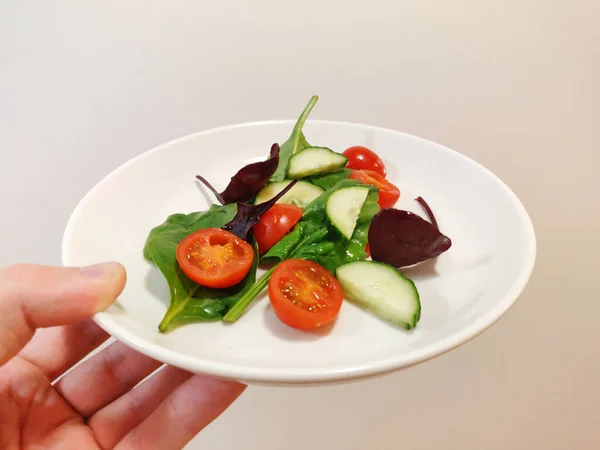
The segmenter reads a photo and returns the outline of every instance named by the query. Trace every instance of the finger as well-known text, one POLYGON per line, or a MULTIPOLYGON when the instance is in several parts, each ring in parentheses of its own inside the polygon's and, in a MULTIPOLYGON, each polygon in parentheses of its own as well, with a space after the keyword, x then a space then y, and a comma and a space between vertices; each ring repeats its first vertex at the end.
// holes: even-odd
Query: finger
POLYGON ((90 319, 85 319, 72 325, 55 327, 37 330, 34 336, 31 340, 19 354, 21 358, 25 359, 39 368, 42 373, 52 382, 70 368, 81 360, 90 352, 95 349, 108 339, 109 335, 90 319))
POLYGON ((112 448, 130 431, 136 427, 153 412, 170 393, 194 375, 189 372, 170 366, 166 366, 129 392, 101 410, 89 419, 87 423, 92 429, 101 448, 112 448))
POLYGON ((2 404, 8 407, 9 416, 2 416, 0 423, 4 424, 5 420, 9 423, 12 417, 16 418, 16 429, 9 430, 9 435, 15 433, 20 437, 14 448, 24 448, 31 443, 41 442, 58 427, 68 423, 82 422, 81 418, 70 408, 50 386, 46 377, 36 370, 31 370, 30 364, 19 358, 14 358, 2 368, 3 387, 2 404))
POLYGON ((79 321, 107 308, 118 296, 124 288, 126 277, 124 267, 117 263, 106 263, 80 269, 76 268, 54 267, 35 265, 16 265, 0 271, 0 366, 19 352, 33 336, 35 329, 69 324, 79 321))
POLYGON ((116 450, 128 450, 136 448, 164 450, 174 450, 183 448, 191 439, 216 418, 235 401, 244 390, 246 386, 234 381, 223 380, 201 375, 194 375, 169 395, 148 418, 126 435, 116 446, 116 450))
POLYGON ((57 382, 55 388, 68 403, 83 417, 89 417, 99 410, 127 392, 163 364, 137 352, 120 342, 115 342, 75 368, 57 382))

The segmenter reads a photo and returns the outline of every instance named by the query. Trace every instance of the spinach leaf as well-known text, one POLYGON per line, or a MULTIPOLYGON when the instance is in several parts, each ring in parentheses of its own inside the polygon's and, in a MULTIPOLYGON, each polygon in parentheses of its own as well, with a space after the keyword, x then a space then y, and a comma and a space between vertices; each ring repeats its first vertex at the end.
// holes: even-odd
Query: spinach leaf
POLYGON ((376 188, 372 187, 362 208, 358 218, 356 226, 349 244, 346 250, 347 262, 365 259, 367 256, 365 248, 368 241, 368 233, 374 216, 380 211, 378 191, 376 188))
POLYGON ((170 215, 164 223, 152 229, 149 234, 144 249, 144 256, 148 261, 153 262, 148 250, 150 242, 156 238, 174 240, 178 243, 187 235, 202 228, 219 228, 233 218, 237 210, 237 206, 234 204, 223 206, 213 205, 206 211, 196 212, 188 214, 183 214, 179 213, 170 215))
POLYGON ((366 258, 365 246, 367 242, 369 226, 372 218, 379 210, 377 189, 370 185, 370 191, 362 208, 352 237, 349 242, 345 242, 339 238, 338 232, 331 226, 326 214, 326 202, 330 195, 338 189, 362 184, 355 180, 341 180, 310 203, 305 209, 303 216, 294 229, 266 252, 262 259, 266 262, 278 262, 292 258, 310 259, 322 265, 331 272, 341 265, 350 262, 366 258))
POLYGON ((310 182, 326 190, 331 189, 335 184, 344 179, 347 179, 352 171, 351 169, 344 168, 337 171, 320 175, 309 177, 310 182))
POLYGON ((269 181, 274 182, 283 181, 286 177, 288 169, 289 161, 292 155, 310 146, 303 133, 302 128, 315 104, 318 100, 318 96, 314 95, 311 99, 298 119, 288 140, 280 146, 279 159, 278 167, 269 181))
POLYGON ((174 326, 201 321, 212 321, 221 320, 230 309, 254 284, 256 280, 256 275, 259 259, 259 254, 257 245, 253 242, 254 256, 253 263, 249 272, 243 280, 236 286, 226 289, 214 289, 198 285, 189 279, 182 272, 180 275, 181 279, 186 279, 194 289, 190 291, 191 297, 180 298, 176 305, 170 306, 159 326, 159 330, 163 332, 174 326))
POLYGON ((209 228, 219 228, 233 219, 237 209, 235 203, 224 206, 212 206, 208 211, 189 214, 175 214, 168 217, 166 222, 154 228, 149 235, 144 248, 144 256, 157 266, 165 278, 169 286, 170 296, 170 305, 164 317, 159 325, 159 331, 164 332, 172 326, 195 321, 211 321, 220 320, 239 299, 255 282, 258 263, 258 251, 254 242, 254 250, 255 256, 251 270, 242 282, 230 289, 213 289, 201 286, 189 279, 181 270, 176 258, 176 249, 181 240, 191 233, 200 229, 209 228))

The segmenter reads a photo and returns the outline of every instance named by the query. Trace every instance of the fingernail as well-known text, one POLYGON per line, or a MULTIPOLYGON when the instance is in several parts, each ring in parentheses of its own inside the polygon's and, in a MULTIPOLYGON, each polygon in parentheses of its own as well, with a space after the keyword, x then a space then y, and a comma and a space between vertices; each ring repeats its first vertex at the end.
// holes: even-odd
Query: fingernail
POLYGON ((87 277, 94 278, 109 278, 116 274, 120 269, 120 264, 113 262, 108 262, 104 263, 96 264, 80 268, 82 274, 87 277))

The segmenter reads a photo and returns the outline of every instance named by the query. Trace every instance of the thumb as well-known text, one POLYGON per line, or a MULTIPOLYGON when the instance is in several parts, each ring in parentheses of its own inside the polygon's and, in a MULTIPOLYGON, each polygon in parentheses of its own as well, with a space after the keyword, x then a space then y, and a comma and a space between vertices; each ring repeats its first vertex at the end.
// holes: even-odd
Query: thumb
POLYGON ((25 264, 13 266, 0 270, 0 366, 17 354, 29 341, 37 328, 65 325, 79 321, 107 308, 122 292, 126 279, 125 270, 121 264, 111 262, 82 268, 58 267, 25 264))

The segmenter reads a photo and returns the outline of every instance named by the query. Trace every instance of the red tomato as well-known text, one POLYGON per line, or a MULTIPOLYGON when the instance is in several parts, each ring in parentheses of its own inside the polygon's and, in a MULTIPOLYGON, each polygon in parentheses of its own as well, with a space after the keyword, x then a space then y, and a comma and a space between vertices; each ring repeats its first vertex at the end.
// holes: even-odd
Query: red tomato
POLYGON ((366 255, 367 253, 367 258, 371 256, 370 250, 370 246, 368 242, 367 243, 365 249, 366 255))
POLYGON ((383 162, 374 152, 367 148, 362 146, 354 146, 345 150, 342 154, 348 158, 347 168, 358 170, 370 170, 375 172, 384 177, 387 175, 386 169, 383 162))
POLYGON ((280 204, 276 203, 263 215, 259 223, 252 228, 259 247, 260 254, 264 253, 282 238, 299 220, 302 216, 303 210, 298 206, 287 204, 280 204))
POLYGON ((184 238, 178 246, 176 254, 177 260, 183 272, 192 280, 201 285, 213 288, 225 288, 233 286, 241 282, 251 268, 254 256, 254 252, 250 244, 227 231, 216 228, 210 228, 197 231, 184 238))
POLYGON ((269 281, 268 292, 271 304, 277 317, 284 323, 291 327, 302 330, 308 330, 323 326, 330 323, 337 317, 343 301, 343 294, 341 286, 335 277, 323 267, 314 262, 300 259, 290 259, 279 264, 275 269, 269 281))
POLYGON ((375 172, 367 170, 355 170, 350 174, 349 178, 357 180, 365 184, 373 185, 378 188, 379 192, 378 191, 379 198, 378 203, 382 209, 394 206, 400 196, 400 192, 398 188, 379 174, 375 172))

